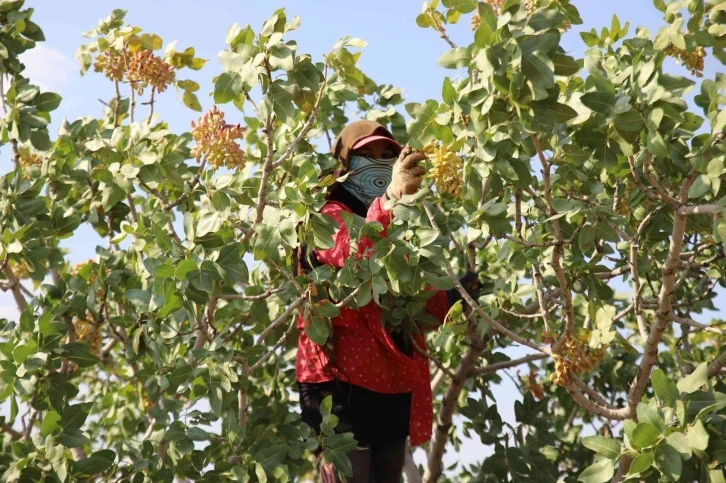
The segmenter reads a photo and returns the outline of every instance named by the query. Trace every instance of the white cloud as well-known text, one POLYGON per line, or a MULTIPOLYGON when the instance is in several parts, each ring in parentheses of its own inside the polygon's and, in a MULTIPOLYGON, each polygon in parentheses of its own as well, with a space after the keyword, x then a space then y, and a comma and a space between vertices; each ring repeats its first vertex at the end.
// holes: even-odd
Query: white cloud
POLYGON ((39 43, 36 47, 22 54, 20 59, 26 67, 23 75, 30 79, 31 83, 38 85, 42 90, 49 91, 57 91, 69 83, 73 70, 76 65, 75 61, 65 56, 62 52, 58 50, 39 43))

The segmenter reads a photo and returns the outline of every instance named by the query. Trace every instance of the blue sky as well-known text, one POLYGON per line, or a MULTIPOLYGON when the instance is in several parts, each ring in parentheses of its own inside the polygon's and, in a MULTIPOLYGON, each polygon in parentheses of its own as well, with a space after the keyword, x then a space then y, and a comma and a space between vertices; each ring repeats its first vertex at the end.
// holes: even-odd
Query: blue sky
MULTIPOLYGON (((193 45, 199 56, 210 60, 201 72, 185 71, 182 78, 191 78, 201 83, 200 100, 204 109, 211 107, 211 78, 221 72, 216 54, 225 47, 225 32, 232 23, 251 24, 256 30, 276 8, 286 6, 288 16, 301 15, 301 28, 290 36, 298 41, 300 51, 310 53, 316 59, 329 50, 338 39, 346 35, 363 38, 368 42, 361 60, 361 68, 377 82, 393 84, 404 89, 408 100, 416 101, 440 97, 442 78, 453 73, 438 67, 437 58, 449 48, 434 31, 418 28, 413 20, 422 8, 419 0, 371 0, 364 2, 341 0, 304 1, 196 0, 129 0, 125 1, 75 0, 68 2, 53 0, 28 0, 25 5, 36 8, 34 19, 44 30, 47 42, 25 57, 29 77, 45 89, 60 93, 65 100, 54 114, 54 127, 63 116, 71 120, 80 116, 99 115, 102 107, 98 100, 112 97, 111 86, 101 76, 92 73, 81 78, 74 55, 78 46, 87 41, 80 33, 92 28, 115 8, 128 9, 127 22, 162 36, 165 44, 177 39, 179 51, 193 45)), ((582 0, 573 2, 580 10, 585 25, 575 27, 565 35, 564 46, 572 55, 581 56, 585 48, 577 32, 610 25, 613 13, 635 25, 646 26, 653 34, 663 25, 660 14, 649 0, 582 0)), ((176 130, 188 129, 190 121, 200 116, 183 106, 171 90, 160 96, 156 111, 176 130)), ((89 258, 99 240, 92 231, 84 229, 64 245, 71 248, 70 259, 75 262, 89 258)), ((511 406, 518 393, 507 380, 496 392, 503 402, 500 406, 507 420, 513 420, 511 406)), ((458 455, 448 454, 447 462, 482 459, 484 448, 472 442, 458 455)), ((467 16, 461 24, 450 29, 450 35, 457 44, 467 45, 471 38, 467 16)), ((0 293, 0 316, 14 317, 15 311, 10 294, 0 293)), ((0 166, 3 173, 10 169, 8 150, 3 148, 0 166)), ((717 66, 707 58, 707 78, 712 78, 717 66)), ((237 113, 233 106, 226 105, 227 119, 234 121, 237 113)), ((667 69, 682 72, 670 58, 667 69)))

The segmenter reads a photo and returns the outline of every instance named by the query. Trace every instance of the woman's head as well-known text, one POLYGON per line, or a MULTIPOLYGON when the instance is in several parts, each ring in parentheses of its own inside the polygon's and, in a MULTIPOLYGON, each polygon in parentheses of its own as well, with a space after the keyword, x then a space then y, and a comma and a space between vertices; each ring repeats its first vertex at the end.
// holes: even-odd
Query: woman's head
POLYGON ((383 195, 391 181, 392 167, 401 151, 401 147, 386 128, 376 122, 363 120, 354 122, 345 127, 336 141, 334 155, 340 161, 348 175, 342 187, 355 197, 366 205, 370 205, 375 198, 383 195))

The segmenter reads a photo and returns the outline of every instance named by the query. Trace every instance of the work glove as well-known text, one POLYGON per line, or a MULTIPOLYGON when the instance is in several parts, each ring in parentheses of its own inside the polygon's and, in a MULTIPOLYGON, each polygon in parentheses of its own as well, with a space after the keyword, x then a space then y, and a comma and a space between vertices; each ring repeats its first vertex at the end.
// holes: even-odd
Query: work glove
POLYGON ((426 159, 426 154, 422 152, 415 152, 407 145, 401 152, 398 159, 393 166, 391 183, 388 187, 386 192, 389 199, 400 200, 403 195, 412 194, 416 193, 422 184, 423 176, 426 172, 425 168, 416 164, 426 159))

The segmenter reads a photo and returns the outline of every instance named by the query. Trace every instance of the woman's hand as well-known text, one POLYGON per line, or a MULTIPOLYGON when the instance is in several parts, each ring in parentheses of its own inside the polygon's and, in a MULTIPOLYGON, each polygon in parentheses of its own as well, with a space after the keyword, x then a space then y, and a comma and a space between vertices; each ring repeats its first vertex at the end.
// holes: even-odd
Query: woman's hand
POLYGON ((393 167, 392 179, 386 193, 389 198, 399 200, 403 195, 415 193, 421 186, 426 169, 417 164, 427 158, 424 152, 415 152, 407 145, 402 151, 398 159, 393 167))

